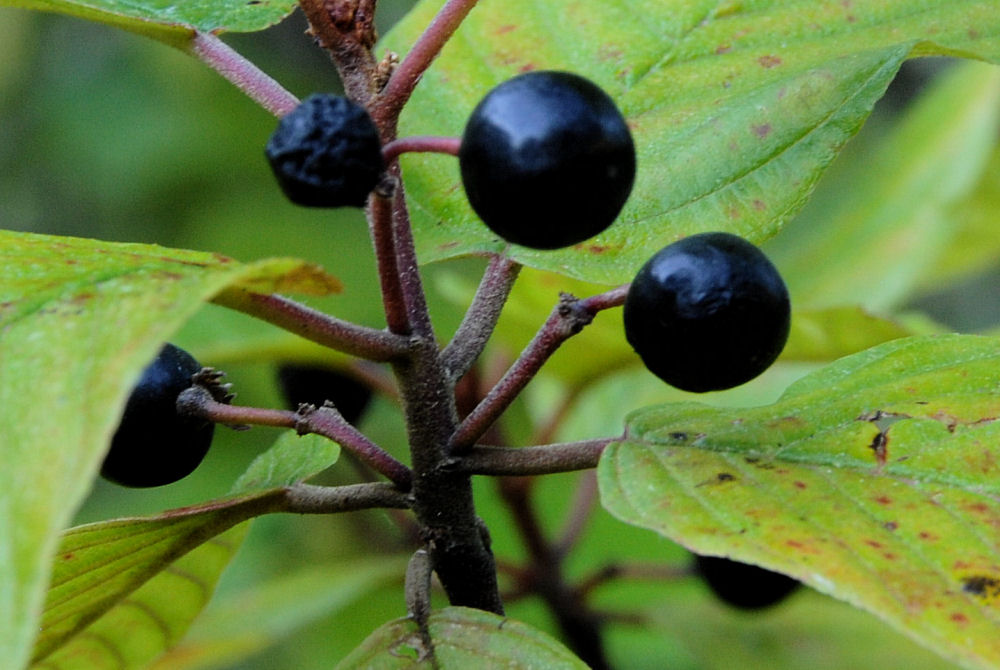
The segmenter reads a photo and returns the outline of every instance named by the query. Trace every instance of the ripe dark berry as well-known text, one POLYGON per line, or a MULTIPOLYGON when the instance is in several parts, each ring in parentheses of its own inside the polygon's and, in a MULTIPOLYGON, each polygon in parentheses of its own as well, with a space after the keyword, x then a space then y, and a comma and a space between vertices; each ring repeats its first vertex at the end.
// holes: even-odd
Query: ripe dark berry
POLYGON ((605 230, 619 214, 631 191, 635 173, 635 148, 625 119, 607 94, 589 80, 568 72, 534 71, 514 77, 491 90, 472 112, 463 134, 459 154, 462 181, 471 206, 488 227, 506 241, 539 249, 553 249, 577 244, 605 230))
POLYGON ((346 98, 317 93, 307 98, 294 110, 282 118, 266 146, 266 155, 282 189, 289 199, 300 205, 315 207, 363 206, 385 170, 378 131, 366 110, 346 98))
POLYGON ((312 365, 285 364, 278 368, 278 379, 283 394, 290 408, 297 409, 300 404, 311 404, 319 407, 329 400, 349 423, 356 424, 370 403, 372 393, 370 388, 353 377, 331 368, 312 365))
POLYGON ((749 381, 767 369, 784 348, 790 325, 790 305, 788 291, 777 270, 761 251, 740 237, 726 233, 704 233, 691 236, 667 246, 652 257, 642 268, 631 285, 624 304, 625 335, 648 369, 670 385, 686 391, 701 392, 727 389, 749 381))
POLYGON ((695 569, 719 599, 735 607, 743 609, 761 609, 777 604, 783 600, 799 587, 800 583, 793 578, 754 565, 742 563, 725 558, 695 555, 695 569))
POLYGON ((171 344, 165 344, 157 357, 145 370, 129 396, 123 415, 101 469, 101 475, 111 481, 127 487, 151 487, 164 485, 180 480, 195 470, 210 448, 215 424, 179 415, 176 406, 178 395, 192 385, 192 377, 202 366, 187 352, 171 344))

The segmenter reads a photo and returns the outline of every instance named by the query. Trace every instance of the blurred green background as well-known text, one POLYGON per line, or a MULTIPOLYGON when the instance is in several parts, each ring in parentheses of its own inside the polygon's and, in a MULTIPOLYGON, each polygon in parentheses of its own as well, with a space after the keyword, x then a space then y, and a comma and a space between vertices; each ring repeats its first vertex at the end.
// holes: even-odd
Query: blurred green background
MULTIPOLYGON (((279 254, 317 261, 346 283, 343 295, 312 303, 345 318, 381 328, 383 321, 364 219, 358 211, 314 211, 290 206, 275 187, 261 150, 276 121, 198 61, 159 43, 85 21, 0 8, 0 228, 218 251, 244 261, 279 254)), ((363 573, 381 555, 392 565, 411 548, 402 530, 382 513, 366 513, 332 518, 266 517, 255 522, 250 538, 221 582, 217 599, 192 632, 192 648, 209 649, 208 641, 252 639, 198 659, 169 657, 162 668, 266 668, 270 670, 328 668, 384 621, 406 614, 398 576, 326 581, 319 575, 363 573), (234 616, 247 630, 232 632, 234 616)), ((610 613, 607 647, 617 668, 940 668, 949 666, 867 615, 807 590, 767 613, 743 614, 716 603, 695 579, 683 577, 659 581, 621 580, 595 589, 595 606, 610 613)), ((206 363, 225 368, 242 405, 281 406, 273 375, 280 360, 325 360, 325 355, 239 315, 210 306, 175 339, 206 363)), ((253 457, 272 443, 278 432, 259 428, 243 434, 222 430, 205 465, 188 479, 158 490, 127 490, 99 482, 78 517, 81 522, 154 512, 224 494, 253 457)), ((304 33, 304 20, 299 14, 260 34, 227 36, 226 40, 297 95, 339 89, 332 65, 304 33)), ((560 437, 568 439, 617 433, 626 409, 673 397, 627 357, 619 369, 576 395, 560 437)), ((686 566, 687 552, 647 531, 626 527, 596 509, 566 569, 580 579, 608 564, 636 561, 662 566, 686 566)), ((910 296, 905 310, 917 310, 956 330, 983 330, 1000 322, 1000 301, 995 263, 988 260, 954 285, 910 296)), ((850 174, 944 61, 917 61, 905 69, 876 113, 824 182, 817 199, 838 197, 850 174)), ((430 268, 427 279, 439 337, 446 341, 461 317, 462 303, 477 280, 483 262, 473 259, 430 268)), ((506 427, 513 443, 523 442, 570 393, 563 381, 541 378, 509 414, 506 427)), ((537 488, 537 507, 546 527, 557 531, 571 514, 581 474, 547 477, 537 488)), ((498 556, 507 564, 524 558, 523 550, 490 481, 477 486, 482 515, 492 531, 498 556)), ((379 397, 360 427, 386 448, 406 458, 401 421, 390 398, 379 397)), ((719 402, 767 402, 810 365, 785 365, 719 402)), ((536 599, 511 602, 510 616, 553 630, 551 619, 536 599)), ((537 306, 520 305, 519 323, 541 323, 556 295, 556 285, 537 306)), ((380 25, 384 31, 411 3, 381 0, 380 25)), ((519 338, 500 336, 492 348, 494 361, 510 355, 519 338)), ((354 473, 347 466, 325 475, 325 482, 351 481, 354 473)), ((601 316, 604 330, 617 334, 614 314, 601 316)), ((563 365, 585 349, 560 353, 563 365)))

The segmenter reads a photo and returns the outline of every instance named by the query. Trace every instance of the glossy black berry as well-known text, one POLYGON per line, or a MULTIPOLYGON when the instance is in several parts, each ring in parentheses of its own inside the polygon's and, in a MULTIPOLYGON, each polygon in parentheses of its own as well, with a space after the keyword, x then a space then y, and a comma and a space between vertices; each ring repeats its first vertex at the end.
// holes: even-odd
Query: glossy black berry
POLYGON ((607 229, 618 215, 631 191, 635 173, 635 149, 627 123, 609 96, 595 84, 575 74, 555 71, 533 71, 514 77, 491 90, 472 112, 463 134, 459 154, 462 181, 471 206, 488 227, 506 241, 539 249, 553 249, 577 244, 607 229))
POLYGON ((315 207, 363 206, 384 171, 381 144, 378 131, 366 110, 346 98, 317 93, 307 98, 294 110, 282 118, 267 144, 265 153, 283 191, 290 200, 301 205, 315 207))
POLYGON ((640 270, 628 291, 623 314, 626 338, 650 371, 672 386, 686 391, 703 392, 726 389, 745 383, 766 370, 782 351, 788 336, 790 323, 790 305, 788 291, 778 271, 761 251, 740 237, 726 233, 702 233, 680 240, 659 251, 640 270))
POLYGON ((347 374, 331 368, 313 365, 285 364, 278 368, 278 381, 289 408, 297 409, 300 404, 312 404, 320 408, 328 399, 349 423, 356 424, 370 403, 372 395, 370 387, 347 374))
POLYGON ((101 475, 112 482, 131 487, 149 487, 165 485, 180 480, 195 470, 210 448, 215 424, 179 415, 176 408, 177 396, 192 385, 192 376, 202 367, 188 352, 167 343, 153 362, 148 365, 129 397, 121 420, 101 469, 101 475))
POLYGON ((783 574, 774 572, 754 565, 742 563, 725 558, 695 555, 695 570, 720 600, 734 607, 742 609, 761 609, 777 604, 786 598, 801 585, 798 581, 783 574))

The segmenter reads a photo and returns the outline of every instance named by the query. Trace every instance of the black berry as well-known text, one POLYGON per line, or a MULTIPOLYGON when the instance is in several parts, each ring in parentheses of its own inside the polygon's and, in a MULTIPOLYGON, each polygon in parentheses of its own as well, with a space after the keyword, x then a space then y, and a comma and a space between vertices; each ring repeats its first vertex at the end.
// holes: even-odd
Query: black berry
POLYGON ((732 606, 743 609, 760 609, 774 605, 782 601, 798 588, 800 583, 791 577, 756 566, 735 561, 726 558, 695 555, 695 566, 698 573, 719 599, 732 606))
POLYGON ((282 189, 289 199, 300 205, 315 207, 363 206, 385 170, 378 131, 366 110, 346 98, 317 93, 307 98, 294 110, 282 118, 266 146, 266 155, 282 189))
POLYGON ((370 403, 372 393, 370 388, 355 378, 335 369, 313 365, 284 364, 278 368, 278 379, 283 394, 290 409, 297 409, 300 404, 311 404, 319 407, 329 400, 349 423, 356 424, 370 403))
POLYGON ((726 389, 745 383, 766 370, 781 352, 787 339, 790 323, 790 305, 788 291, 777 270, 761 251, 740 237, 726 233, 703 233, 680 240, 659 251, 642 268, 631 285, 624 306, 625 335, 648 369, 670 385, 686 391, 701 392, 726 389))
POLYGON ((506 241, 539 249, 553 249, 577 244, 605 230, 617 216, 631 192, 635 173, 635 148, 626 121, 609 96, 591 81, 568 72, 532 71, 513 78, 491 90, 472 112, 462 137, 459 158, 463 184, 471 206, 488 227, 506 241))
POLYGON ((213 438, 214 424, 178 414, 176 404, 178 395, 192 385, 192 377, 202 366, 187 352, 171 344, 165 344, 157 357, 145 370, 129 396, 121 421, 102 466, 101 475, 112 482, 131 487, 149 487, 165 485, 180 480, 195 470, 206 454, 213 438))

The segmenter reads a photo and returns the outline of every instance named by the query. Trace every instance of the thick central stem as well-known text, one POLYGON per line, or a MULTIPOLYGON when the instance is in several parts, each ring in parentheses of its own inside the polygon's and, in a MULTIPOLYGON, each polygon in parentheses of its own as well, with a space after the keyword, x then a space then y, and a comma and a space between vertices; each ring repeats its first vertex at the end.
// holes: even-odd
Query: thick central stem
POLYGON ((447 447, 454 433, 457 421, 454 397, 446 370, 441 363, 436 342, 422 340, 414 347, 412 357, 396 365, 407 421, 412 458, 414 511, 420 523, 423 540, 427 543, 433 568, 453 605, 470 607, 503 614, 503 606, 499 595, 495 563, 485 527, 475 514, 470 475, 444 467, 449 459, 447 447))

